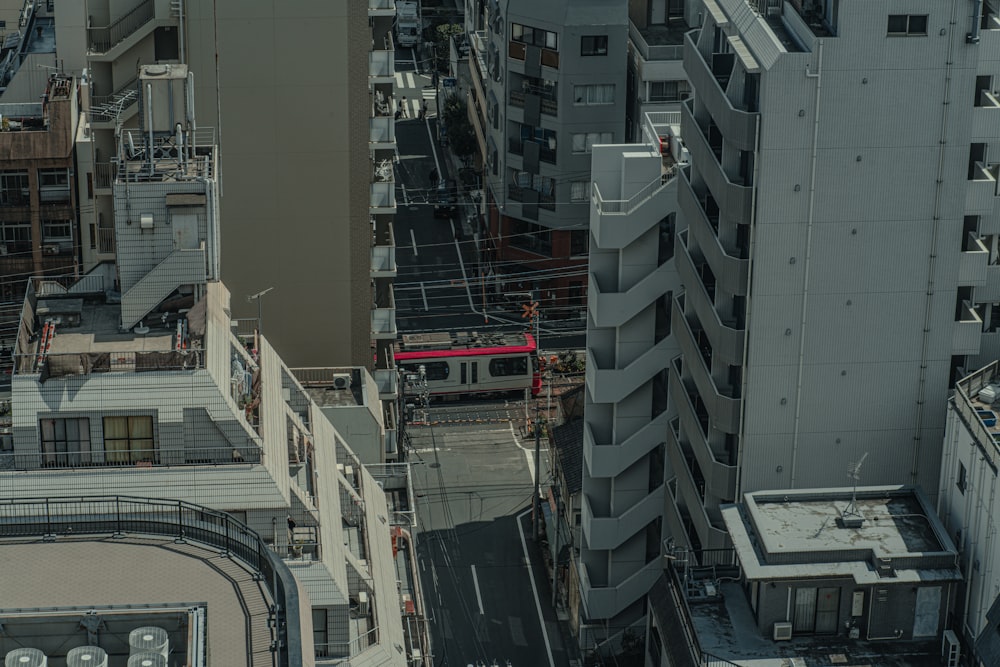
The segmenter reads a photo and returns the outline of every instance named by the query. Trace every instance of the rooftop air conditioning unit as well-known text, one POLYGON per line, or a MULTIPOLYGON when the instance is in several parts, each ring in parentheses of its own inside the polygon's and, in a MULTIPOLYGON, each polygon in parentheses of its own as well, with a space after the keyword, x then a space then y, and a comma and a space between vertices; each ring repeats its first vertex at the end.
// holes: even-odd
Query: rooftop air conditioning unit
POLYGON ((335 389, 348 389, 351 383, 351 374, 347 373, 333 373, 333 384, 335 389))
POLYGON ((792 639, 792 624, 789 622, 775 622, 773 629, 773 639, 776 641, 787 641, 792 639))
POLYGON ((158 653, 148 652, 133 653, 128 659, 126 667, 167 667, 167 659, 162 655, 158 653))
POLYGON ((166 631, 160 627, 152 626, 137 627, 129 633, 129 638, 130 654, 134 655, 140 653, 154 653, 162 655, 165 660, 169 652, 169 639, 166 631))
POLYGON ((108 657, 105 650, 97 646, 80 646, 72 649, 67 653, 66 659, 67 667, 107 667, 108 663, 108 657))
POLYGON ((17 648, 7 653, 5 660, 5 667, 46 667, 47 663, 47 656, 41 651, 34 648, 17 648))

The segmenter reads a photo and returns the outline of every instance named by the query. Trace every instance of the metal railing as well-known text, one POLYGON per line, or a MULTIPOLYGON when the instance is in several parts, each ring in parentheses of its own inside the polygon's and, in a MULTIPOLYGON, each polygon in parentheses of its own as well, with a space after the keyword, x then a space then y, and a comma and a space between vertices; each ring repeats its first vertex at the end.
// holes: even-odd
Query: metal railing
POLYGON ((650 46, 641 32, 630 19, 629 24, 629 35, 633 43, 644 60, 648 61, 671 60, 683 60, 683 44, 671 45, 654 45, 650 46))
POLYGON ((116 250, 115 230, 113 228, 99 227, 97 229, 98 252, 104 254, 114 254, 116 250))
POLYGON ((628 199, 622 200, 606 200, 602 197, 598 185, 595 181, 592 186, 592 199, 600 214, 628 215, 659 192, 673 180, 674 174, 663 174, 662 176, 649 183, 628 199))
POLYGON ((558 115, 558 102, 555 96, 550 93, 543 93, 539 91, 527 90, 520 91, 512 90, 510 93, 510 103, 512 107, 519 108, 523 108, 525 104, 526 95, 531 94, 537 94, 541 98, 540 109, 541 113, 554 116, 558 115))
POLYGON ((315 643, 315 658, 355 657, 372 646, 377 644, 379 640, 379 628, 376 626, 355 638, 347 642, 337 642, 315 643))
POLYGON ((110 162, 95 163, 95 187, 100 188, 108 189, 114 181, 116 170, 117 172, 117 164, 110 162))
POLYGON ((273 627, 274 664, 280 667, 294 667, 303 663, 303 632, 297 582, 288 567, 265 543, 257 533, 229 514, 184 501, 124 496, 79 496, 72 498, 23 498, 5 499, 0 505, 0 538, 46 537, 51 539, 63 535, 124 535, 130 533, 165 536, 194 541, 221 549, 244 562, 261 576, 261 584, 270 594, 276 618, 273 627))
POLYGON ((104 53, 130 36, 138 29, 153 19, 155 15, 154 0, 145 0, 131 10, 107 26, 103 27, 88 27, 88 48, 91 53, 104 53))
POLYGON ((111 373, 157 371, 184 371, 204 368, 204 349, 187 349, 180 351, 146 352, 126 351, 90 353, 41 353, 14 354, 15 374, 21 375, 40 374, 47 369, 51 377, 60 377, 70 375, 88 375, 94 373, 111 373))
POLYGON ((59 452, 44 451, 27 453, 23 452, 0 451, 0 470, 69 470, 89 468, 137 468, 183 466, 212 466, 232 464, 259 464, 262 459, 261 450, 256 447, 203 447, 172 450, 166 449, 132 449, 125 451, 104 450, 59 452))

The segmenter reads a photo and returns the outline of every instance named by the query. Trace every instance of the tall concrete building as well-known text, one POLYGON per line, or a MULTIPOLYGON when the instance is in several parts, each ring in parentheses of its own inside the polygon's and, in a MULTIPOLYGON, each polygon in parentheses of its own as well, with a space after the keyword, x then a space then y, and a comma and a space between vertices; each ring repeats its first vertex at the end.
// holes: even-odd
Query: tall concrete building
POLYGON ((393 47, 391 33, 394 10, 392 0, 276 3, 271 0, 224 0, 208 3, 179 0, 91 0, 62 4, 54 11, 60 65, 70 72, 89 72, 95 193, 90 220, 83 225, 85 267, 114 257, 110 187, 116 126, 136 127, 140 108, 136 87, 137 65, 187 63, 194 77, 199 120, 205 125, 219 128, 220 161, 228 176, 220 198, 223 246, 222 269, 234 294, 233 307, 236 317, 255 318, 260 312, 269 336, 293 365, 373 365, 373 336, 396 334, 389 276, 383 266, 375 286, 372 263, 375 246, 387 247, 395 200, 383 202, 392 183, 374 152, 394 147, 393 118, 379 111, 392 105, 393 47), (304 326, 297 315, 304 311, 312 313, 304 326))
MULTIPOLYGON (((662 283, 648 292, 635 277, 622 240, 604 241, 600 232, 609 207, 603 199, 636 199, 642 180, 615 166, 631 149, 608 150, 612 175, 595 152, 592 222, 592 273, 600 274, 605 249, 618 253, 617 285, 592 293, 588 329, 588 389, 581 590, 590 624, 624 627, 651 579, 652 535, 641 541, 642 529, 658 518, 647 505, 659 502, 653 474, 642 488, 649 457, 666 445, 661 534, 676 548, 700 551, 730 544, 719 507, 756 490, 818 488, 845 485, 849 463, 865 458, 864 484, 918 484, 930 493, 937 488, 947 393, 962 369, 995 352, 1000 275, 996 271, 1000 218, 994 150, 998 135, 996 81, 1000 73, 1000 24, 988 2, 974 17, 966 3, 920 1, 898 7, 847 0, 785 3, 705 0, 699 24, 684 37, 684 68, 695 95, 681 105, 680 136, 691 161, 677 176, 678 219, 673 233, 677 284, 662 283), (652 332, 652 298, 671 289, 670 335, 679 353, 671 359, 652 332), (669 402, 663 427, 650 434, 649 383, 653 364, 665 372, 669 402), (618 323, 638 311, 648 320, 641 331, 618 323), (610 310, 617 318, 606 328, 600 318, 610 310)), ((615 227, 620 236, 658 216, 644 212, 646 205, 625 205, 630 220, 615 227)), ((651 235, 644 265, 653 270, 651 235)))
POLYGON ((623 0, 563 0, 542 3, 525 0, 478 3, 466 3, 467 25, 471 30, 469 67, 472 71, 474 122, 484 159, 490 257, 499 275, 508 274, 511 285, 498 282, 496 290, 533 290, 543 308, 577 309, 584 303, 590 159, 594 144, 624 142, 628 24, 627 3, 623 0))

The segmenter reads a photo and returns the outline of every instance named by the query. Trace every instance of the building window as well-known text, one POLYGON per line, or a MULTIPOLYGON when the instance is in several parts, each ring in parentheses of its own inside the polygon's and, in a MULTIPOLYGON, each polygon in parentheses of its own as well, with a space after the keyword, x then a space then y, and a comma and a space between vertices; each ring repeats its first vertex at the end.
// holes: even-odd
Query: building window
POLYGON ((604 56, 608 54, 608 35, 596 35, 594 36, 581 36, 581 56, 604 56))
POLYGON ((66 202, 70 201, 70 191, 68 170, 65 168, 57 168, 55 169, 39 169, 38 172, 40 201, 43 203, 53 203, 66 202))
POLYGON ((554 50, 558 50, 558 37, 557 33, 515 23, 511 23, 511 37, 514 41, 554 50))
POLYGON ((887 32, 888 35, 927 35, 928 15, 901 15, 888 15, 887 32))
POLYGON ((315 656, 321 658, 329 657, 330 654, 328 638, 327 609, 323 608, 312 608, 312 621, 314 638, 315 656))
POLYGON ((570 230, 570 256, 580 256, 587 255, 589 250, 589 230, 570 230))
POLYGON ((595 144, 606 144, 613 143, 614 136, 612 132, 591 132, 587 133, 576 133, 572 134, 572 153, 591 153, 595 144))
POLYGON ((90 462, 90 442, 89 419, 85 418, 61 418, 57 419, 43 419, 39 421, 41 436, 41 442, 44 465, 57 467, 78 465, 90 462))
POLYGON ((528 172, 511 169, 509 194, 510 200, 525 202, 525 190, 538 191, 538 207, 554 210, 555 206, 555 179, 528 172))
POLYGON ((583 105, 596 105, 613 104, 615 100, 615 84, 590 84, 588 85, 580 85, 574 86, 574 99, 576 104, 583 105))
POLYGON ((686 99, 689 95, 690 89, 686 81, 651 81, 647 83, 647 94, 646 101, 652 103, 674 102, 686 99))
POLYGON ((45 220, 42 225, 43 231, 43 240, 46 242, 72 241, 73 237, 72 230, 72 224, 70 220, 45 220))
POLYGON ((528 374, 528 361, 527 357, 519 357, 515 358, 508 358, 492 359, 489 363, 489 369, 490 375, 494 377, 513 376, 523 376, 528 374))
POLYGON ((29 221, 2 221, 0 224, 0 237, 2 237, 3 247, 0 247, 0 254, 8 254, 24 252, 31 252, 31 226, 29 221))
POLYGON ((134 463, 143 462, 156 463, 158 458, 153 437, 153 418, 149 416, 134 416, 130 417, 107 417, 103 418, 105 459, 109 463, 134 463))
POLYGON ((30 204, 28 172, 24 171, 0 171, 0 205, 13 206, 21 206, 30 204))
POLYGON ((551 230, 534 223, 525 220, 511 219, 508 232, 512 246, 527 250, 542 255, 551 256, 551 230))
POLYGON ((590 199, 591 187, 591 182, 589 181, 575 181, 571 183, 570 198, 572 202, 585 202, 590 199))
POLYGON ((958 472, 957 487, 964 496, 967 486, 967 473, 966 468, 962 462, 959 462, 959 468, 958 472))

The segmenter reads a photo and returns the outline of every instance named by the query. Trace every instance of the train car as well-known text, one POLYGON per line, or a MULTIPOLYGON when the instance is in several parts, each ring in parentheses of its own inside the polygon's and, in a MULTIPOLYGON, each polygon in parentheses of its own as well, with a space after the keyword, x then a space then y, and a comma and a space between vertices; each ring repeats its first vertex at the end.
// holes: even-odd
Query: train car
POLYGON ((535 339, 529 333, 507 334, 492 333, 486 334, 460 332, 453 333, 405 334, 395 345, 394 357, 397 365, 405 374, 417 374, 420 366, 424 366, 429 393, 433 395, 459 398, 468 395, 483 395, 513 392, 522 395, 528 388, 534 396, 542 389, 535 339))

